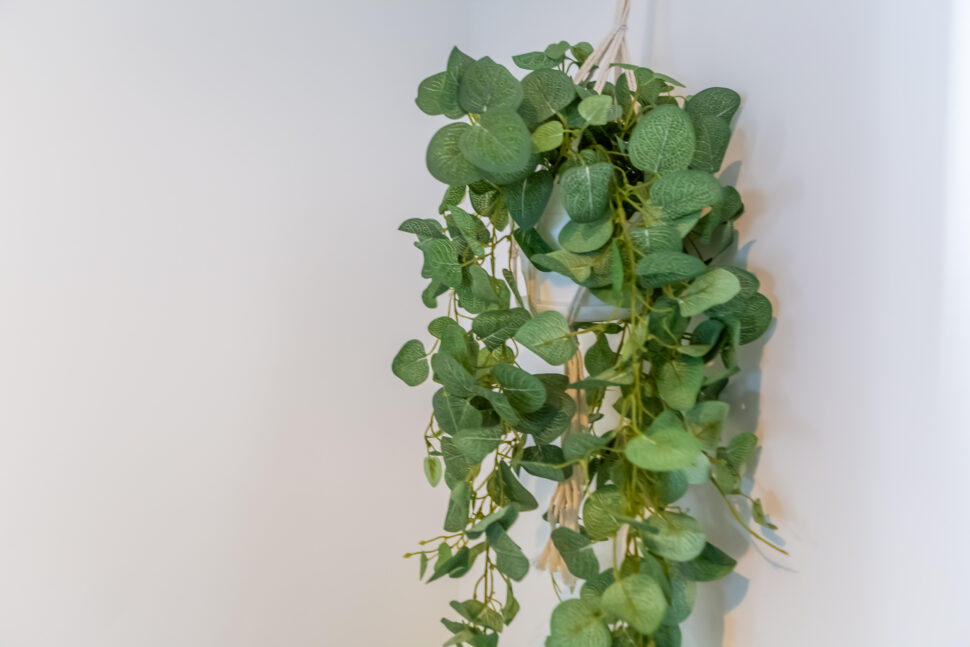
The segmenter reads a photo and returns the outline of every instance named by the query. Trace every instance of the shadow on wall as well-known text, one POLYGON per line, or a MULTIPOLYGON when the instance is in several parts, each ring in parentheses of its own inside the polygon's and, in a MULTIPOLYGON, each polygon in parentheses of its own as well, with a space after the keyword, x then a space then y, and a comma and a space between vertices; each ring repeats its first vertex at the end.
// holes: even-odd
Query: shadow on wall
MULTIPOLYGON (((737 570, 723 580, 699 585, 694 610, 684 625, 684 644, 722 646, 733 645, 726 620, 727 614, 740 605, 748 592, 749 580, 737 570)), ((767 562, 777 569, 792 571, 784 562, 785 556, 755 539, 733 516, 726 502, 713 486, 692 488, 684 501, 697 517, 706 521, 705 527, 710 541, 740 562, 743 556, 753 549, 767 562)), ((759 427, 761 382, 761 362, 765 347, 773 336, 777 323, 776 316, 764 336, 741 349, 738 360, 742 370, 723 392, 722 398, 732 406, 724 431, 724 441, 740 433, 751 431, 758 433, 760 444, 765 439, 759 427)), ((784 549, 784 539, 776 533, 753 524, 751 504, 743 497, 735 496, 731 500, 743 523, 784 549)), ((756 240, 749 240, 738 248, 739 235, 731 247, 717 259, 746 269, 750 251, 756 240)), ((746 190, 742 196, 745 203, 744 219, 761 217, 763 202, 759 193, 746 190)), ((780 500, 773 492, 762 487, 758 489, 767 514, 775 518, 784 517, 780 500)), ((751 497, 761 452, 760 446, 743 476, 742 491, 751 497)), ((741 161, 736 161, 726 166, 720 175, 722 184, 736 186, 741 172, 741 161)), ((761 291, 771 300, 777 316, 778 303, 774 296, 771 278, 762 272, 758 277, 762 282, 761 291)), ((734 145, 743 144, 743 133, 736 132, 734 145)))

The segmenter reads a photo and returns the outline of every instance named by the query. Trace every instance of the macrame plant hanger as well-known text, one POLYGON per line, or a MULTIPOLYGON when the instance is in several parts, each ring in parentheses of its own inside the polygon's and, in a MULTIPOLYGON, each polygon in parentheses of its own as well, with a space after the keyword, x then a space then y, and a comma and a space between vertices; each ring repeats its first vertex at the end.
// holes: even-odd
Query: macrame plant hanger
MULTIPOLYGON (((613 27, 584 62, 573 78, 576 84, 586 84, 595 81, 593 88, 597 93, 602 92, 612 72, 616 82, 624 74, 630 90, 636 90, 636 80, 633 72, 613 64, 631 62, 626 38, 628 18, 632 0, 617 0, 613 27)), ((553 530, 559 526, 579 531, 579 510, 586 484, 586 471, 574 467, 570 477, 559 483, 550 501, 546 517, 553 530)), ((559 573, 564 583, 571 588, 576 584, 576 578, 571 574, 558 550, 550 538, 536 563, 537 568, 547 570, 552 574, 559 573)), ((576 389, 571 394, 576 403, 576 413, 566 434, 577 433, 588 433, 589 428, 586 400, 582 390, 576 389)), ((588 288, 580 287, 576 292, 568 309, 567 320, 572 329, 581 308, 589 295, 588 288)), ((580 381, 583 376, 583 361, 581 352, 577 352, 566 365, 565 372, 570 384, 580 381)), ((531 264, 527 264, 524 274, 530 307, 535 311, 533 296, 538 278, 537 271, 531 264)), ((517 249, 513 248, 514 260, 518 260, 517 249)))

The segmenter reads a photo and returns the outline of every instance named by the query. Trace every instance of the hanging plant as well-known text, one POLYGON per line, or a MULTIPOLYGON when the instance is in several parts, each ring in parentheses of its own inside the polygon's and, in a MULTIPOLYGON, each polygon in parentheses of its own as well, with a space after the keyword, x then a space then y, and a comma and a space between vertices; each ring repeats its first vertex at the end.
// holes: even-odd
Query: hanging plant
MULTIPOLYGON (((545 517, 555 529, 539 563, 572 586, 580 579, 579 596, 562 601, 552 614, 548 647, 680 646, 680 624, 690 613, 696 585, 730 574, 736 561, 706 540, 705 525, 678 503, 691 485, 715 488, 743 526, 734 504, 746 499, 757 522, 770 527, 760 503, 741 492, 741 476, 758 443, 753 432, 721 439, 730 406, 718 398, 738 366, 738 349, 762 336, 772 319, 772 307, 752 273, 716 260, 735 240, 734 222, 744 210, 738 191, 717 181, 740 96, 726 88, 709 88, 689 97, 675 95, 678 81, 634 64, 593 66, 591 45, 560 43, 513 58, 527 72, 521 80, 488 57, 475 60, 454 48, 444 70, 419 84, 417 104, 423 112, 459 120, 438 130, 427 149, 428 171, 447 186, 436 218, 406 220, 400 229, 416 236, 428 285, 421 298, 430 309, 443 297, 448 312, 429 323, 430 348, 418 338, 407 341, 392 362, 393 372, 412 387, 431 377, 438 385, 425 435, 425 473, 432 486, 443 480, 449 490, 442 535, 423 542, 417 551, 422 579, 476 577, 472 597, 451 603, 455 615, 442 621, 453 636, 446 644, 491 647, 519 611, 513 585, 527 574, 531 561, 508 533, 520 514, 538 511, 539 503, 523 482, 525 474, 559 483, 545 517), (568 278, 581 296, 565 311, 536 307, 535 290, 549 272, 568 278), (526 371, 519 362, 525 349, 566 373, 526 371), (554 240, 540 232, 564 210, 566 219, 554 240), (594 300, 601 316, 584 321, 581 299, 594 300), (593 548, 604 541, 614 557, 602 565, 593 548), (523 281, 516 259, 521 254, 531 276, 523 281), (597 70, 604 72, 597 84, 587 78, 597 70)), ((626 48, 613 43, 613 59, 626 48)))

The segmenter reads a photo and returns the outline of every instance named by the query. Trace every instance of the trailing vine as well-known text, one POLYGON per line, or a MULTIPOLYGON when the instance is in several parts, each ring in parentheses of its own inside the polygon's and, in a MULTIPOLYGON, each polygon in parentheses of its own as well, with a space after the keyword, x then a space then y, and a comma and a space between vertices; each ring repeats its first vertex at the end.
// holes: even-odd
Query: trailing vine
POLYGON ((420 83, 416 105, 426 113, 460 120, 442 127, 432 138, 426 155, 429 172, 448 186, 435 218, 409 218, 399 229, 416 236, 428 285, 421 298, 430 309, 443 297, 447 312, 429 323, 430 347, 417 338, 406 342, 392 362, 393 372, 412 387, 431 377, 439 386, 432 398, 433 413, 425 431, 425 474, 433 487, 443 480, 449 491, 442 533, 407 555, 419 559, 422 579, 475 577, 472 598, 451 603, 455 615, 442 621, 453 635, 445 644, 496 647, 500 633, 520 611, 513 585, 527 574, 531 562, 508 532, 520 514, 538 510, 540 504, 523 482, 526 474, 562 483, 576 476, 581 500, 576 528, 560 525, 552 531, 552 545, 571 576, 583 581, 578 596, 560 602, 551 617, 548 647, 678 646, 681 622, 690 614, 696 584, 730 574, 736 561, 707 541, 703 525, 679 502, 690 486, 715 488, 740 523, 762 542, 771 543, 744 524, 736 506, 749 504, 754 521, 771 528, 760 503, 741 492, 741 475, 758 442, 753 432, 721 439, 730 406, 718 397, 738 368, 738 348, 759 338, 771 323, 772 307, 752 273, 716 260, 735 240, 734 222, 744 211, 738 192, 717 179, 740 98, 733 90, 712 87, 689 97, 675 95, 678 81, 632 64, 597 93, 591 83, 575 83, 567 74, 592 54, 591 45, 560 43, 513 58, 527 73, 521 80, 487 57, 475 60, 454 48, 444 70, 420 83), (572 322, 557 310, 534 311, 519 286, 517 252, 539 270, 563 275, 616 310, 609 320, 572 322), (583 377, 572 383, 560 372, 529 373, 518 362, 526 350, 555 367, 576 360, 581 338, 587 338, 583 377), (570 219, 554 245, 536 230, 554 190, 558 191, 570 219), (602 565, 592 549, 599 542, 611 542, 612 563, 602 565), (567 433, 580 407, 584 411, 582 433, 567 433))

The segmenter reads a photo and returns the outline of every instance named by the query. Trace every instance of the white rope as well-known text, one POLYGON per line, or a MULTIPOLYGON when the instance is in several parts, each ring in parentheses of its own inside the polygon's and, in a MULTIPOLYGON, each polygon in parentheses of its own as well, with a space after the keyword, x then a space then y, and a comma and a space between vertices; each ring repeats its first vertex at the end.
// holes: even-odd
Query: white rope
POLYGON ((618 67, 611 70, 612 63, 630 63, 629 49, 626 42, 627 22, 631 6, 633 0, 617 0, 613 28, 603 39, 586 60, 575 75, 574 80, 577 84, 583 84, 592 80, 598 76, 594 89, 597 93, 601 93, 608 80, 610 72, 614 71, 614 79, 618 81, 621 75, 625 75, 630 90, 636 90, 636 81, 635 76, 631 70, 624 70, 618 67))
MULTIPOLYGON (((574 77, 576 84, 584 84, 598 77, 593 87, 597 93, 601 93, 612 70, 616 81, 625 74, 629 90, 636 90, 636 79, 632 71, 616 67, 611 69, 612 63, 630 63, 630 55, 626 40, 627 24, 632 0, 617 0, 613 28, 588 57, 574 77)), ((571 477, 559 483, 550 501, 546 517, 552 528, 564 527, 579 531, 579 512, 586 485, 586 474, 580 466, 574 465, 571 477)), ((571 588, 575 585, 576 579, 569 571, 560 553, 550 538, 536 563, 537 568, 560 574, 565 584, 571 588)), ((574 388, 572 396, 576 403, 576 413, 566 434, 585 433, 588 429, 588 415, 585 397, 582 390, 574 388)), ((581 287, 576 292, 569 306, 567 319, 571 330, 589 293, 587 288, 581 287)), ((582 353, 578 350, 567 364, 565 371, 570 384, 580 381, 583 375, 582 353)), ((529 263, 525 273, 526 286, 530 308, 535 312, 532 294, 537 282, 537 271, 529 263)))

